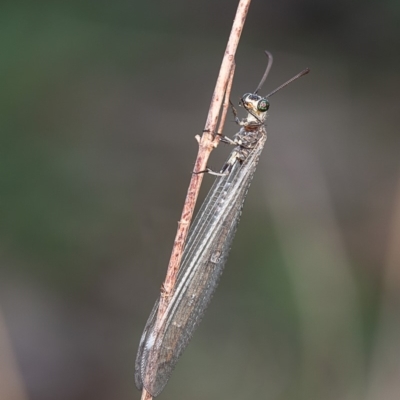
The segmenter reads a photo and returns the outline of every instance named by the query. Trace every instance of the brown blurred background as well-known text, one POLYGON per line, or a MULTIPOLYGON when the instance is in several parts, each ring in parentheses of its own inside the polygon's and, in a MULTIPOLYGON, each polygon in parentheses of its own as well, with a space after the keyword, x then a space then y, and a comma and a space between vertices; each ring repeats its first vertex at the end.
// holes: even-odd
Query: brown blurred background
MULTIPOLYGON (((134 360, 140 336, 165 274, 175 232, 197 150, 194 137, 202 128, 238 1, 108 1, 72 0, 68 1, 2 1, 0 7, 0 97, 1 250, 0 287, 0 400, 121 400, 140 399, 133 380, 134 360)), ((160 399, 170 399, 389 400, 400 399, 400 109, 400 3, 394 0, 370 1, 267 1, 253 0, 238 51, 232 99, 236 104, 242 94, 255 89, 267 64, 263 49, 273 52, 275 63, 262 93, 266 94, 307 66, 312 73, 272 97, 268 125, 269 138, 245 206, 243 216, 223 278, 213 302, 160 399)), ((218 170, 230 149, 221 146, 211 155, 210 166, 218 170)), ((224 132, 231 137, 238 130, 230 114, 224 132)), ((203 198, 213 179, 207 175, 202 193, 203 198)))

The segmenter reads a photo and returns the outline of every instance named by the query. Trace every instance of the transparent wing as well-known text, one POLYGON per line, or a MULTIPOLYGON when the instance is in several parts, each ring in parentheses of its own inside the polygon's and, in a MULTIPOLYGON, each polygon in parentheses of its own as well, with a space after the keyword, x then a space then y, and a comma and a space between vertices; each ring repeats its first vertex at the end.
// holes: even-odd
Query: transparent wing
POLYGON ((166 384, 180 356, 184 350, 198 325, 209 303, 216 288, 230 250, 239 220, 244 201, 266 139, 262 137, 242 165, 236 161, 229 175, 217 178, 202 206, 190 230, 187 243, 185 247, 174 293, 166 311, 163 319, 156 332, 153 328, 158 306, 157 302, 147 323, 142 338, 136 363, 136 385, 144 388, 154 397, 160 393, 166 384))
POLYGON ((136 386, 139 390, 143 390, 143 385, 141 367, 142 360, 143 354, 143 350, 145 346, 149 336, 153 330, 155 323, 157 315, 159 304, 159 298, 153 307, 153 308, 147 321, 143 332, 141 338, 135 362, 135 382, 136 386))

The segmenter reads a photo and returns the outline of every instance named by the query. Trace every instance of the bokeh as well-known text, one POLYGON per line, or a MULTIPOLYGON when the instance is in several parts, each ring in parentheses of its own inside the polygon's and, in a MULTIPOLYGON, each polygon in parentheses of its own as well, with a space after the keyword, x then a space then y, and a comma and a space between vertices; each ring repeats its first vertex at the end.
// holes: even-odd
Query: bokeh
MULTIPOLYGON (((133 379, 134 361, 141 333, 163 279, 197 150, 194 135, 201 133, 238 1, 95 1, 91 0, 47 1, 3 1, 0 6, 1 118, 0 172, 1 176, 0 343, 0 400, 127 400, 140 398, 133 379)), ((221 283, 203 321, 159 399, 245 399, 254 398, 288 400, 396 400, 400 398, 400 80, 400 3, 394 0, 370 1, 269 1, 253 0, 237 54, 232 100, 236 104, 242 94, 255 89, 267 64, 263 49, 273 52, 274 66, 261 94, 266 94, 304 68, 309 67, 312 72, 271 97, 267 144, 246 202, 241 221, 221 283)), ((210 167, 218 170, 230 149, 221 145, 211 156, 210 167)), ((229 114, 224 133, 232 138, 238 128, 229 114)), ((206 175, 201 198, 214 179, 206 175)))

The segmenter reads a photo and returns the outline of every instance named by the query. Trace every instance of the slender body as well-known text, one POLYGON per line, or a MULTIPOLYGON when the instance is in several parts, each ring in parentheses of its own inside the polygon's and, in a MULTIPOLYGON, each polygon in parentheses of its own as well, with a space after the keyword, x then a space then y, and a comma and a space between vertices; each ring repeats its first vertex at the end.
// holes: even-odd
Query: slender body
POLYGON ((249 104, 257 106, 260 101, 265 111, 256 111, 257 119, 250 113, 247 119, 241 122, 242 127, 233 140, 236 145, 222 169, 197 215, 188 236, 174 292, 163 319, 156 329, 154 329, 158 306, 158 300, 155 305, 144 330, 138 352, 135 369, 135 381, 139 389, 145 388, 153 397, 158 395, 166 384, 173 369, 199 323, 217 286, 219 278, 223 270, 236 230, 245 198, 266 140, 265 120, 267 104, 266 100, 257 95, 250 94, 249 104))
MULTIPOLYGON (((272 56, 267 52, 269 62, 265 73, 255 93, 244 94, 240 102, 248 113, 247 118, 240 122, 236 116, 236 122, 242 127, 232 140, 224 137, 223 141, 235 146, 219 174, 208 171, 218 176, 192 224, 184 251, 173 294, 161 319, 157 320, 159 300, 155 304, 146 325, 140 341, 135 367, 135 383, 139 390, 144 389, 154 397, 162 392, 180 356, 183 352, 202 318, 216 288, 226 262, 239 221, 244 201, 267 138, 265 124, 269 103, 266 97, 261 97, 257 93, 268 73, 272 63, 272 56)), ((307 70, 299 74, 296 78, 308 72, 307 70)))

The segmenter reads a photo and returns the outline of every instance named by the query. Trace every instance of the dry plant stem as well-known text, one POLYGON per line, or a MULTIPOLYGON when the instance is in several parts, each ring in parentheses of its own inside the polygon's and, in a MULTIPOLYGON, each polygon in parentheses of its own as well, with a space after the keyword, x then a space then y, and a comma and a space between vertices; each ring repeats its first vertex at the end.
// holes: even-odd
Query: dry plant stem
MULTIPOLYGON (((215 135, 222 102, 226 92, 229 101, 228 85, 230 93, 234 70, 234 59, 236 51, 250 4, 252 0, 240 0, 217 80, 210 106, 203 134, 201 138, 196 137, 199 143, 199 149, 184 205, 172 251, 165 280, 162 286, 157 318, 154 329, 156 330, 163 318, 171 296, 173 292, 181 260, 184 247, 193 213, 203 177, 204 173, 197 173, 206 170, 208 159, 212 150, 218 145, 220 137, 215 135)), ((223 125, 226 117, 227 105, 221 116, 221 121, 218 132, 222 131, 223 125)), ((152 396, 143 388, 141 400, 151 400, 152 396)))
POLYGON ((230 73, 228 82, 224 98, 224 101, 222 106, 222 110, 219 123, 218 132, 217 130, 218 136, 216 136, 214 140, 215 140, 219 141, 221 137, 218 135, 221 135, 223 130, 226 119, 228 109, 230 105, 230 95, 232 87, 233 80, 235 69, 235 62, 233 62, 232 67, 230 73))
POLYGON ((142 393, 141 400, 151 400, 152 398, 152 397, 143 387, 142 393))

